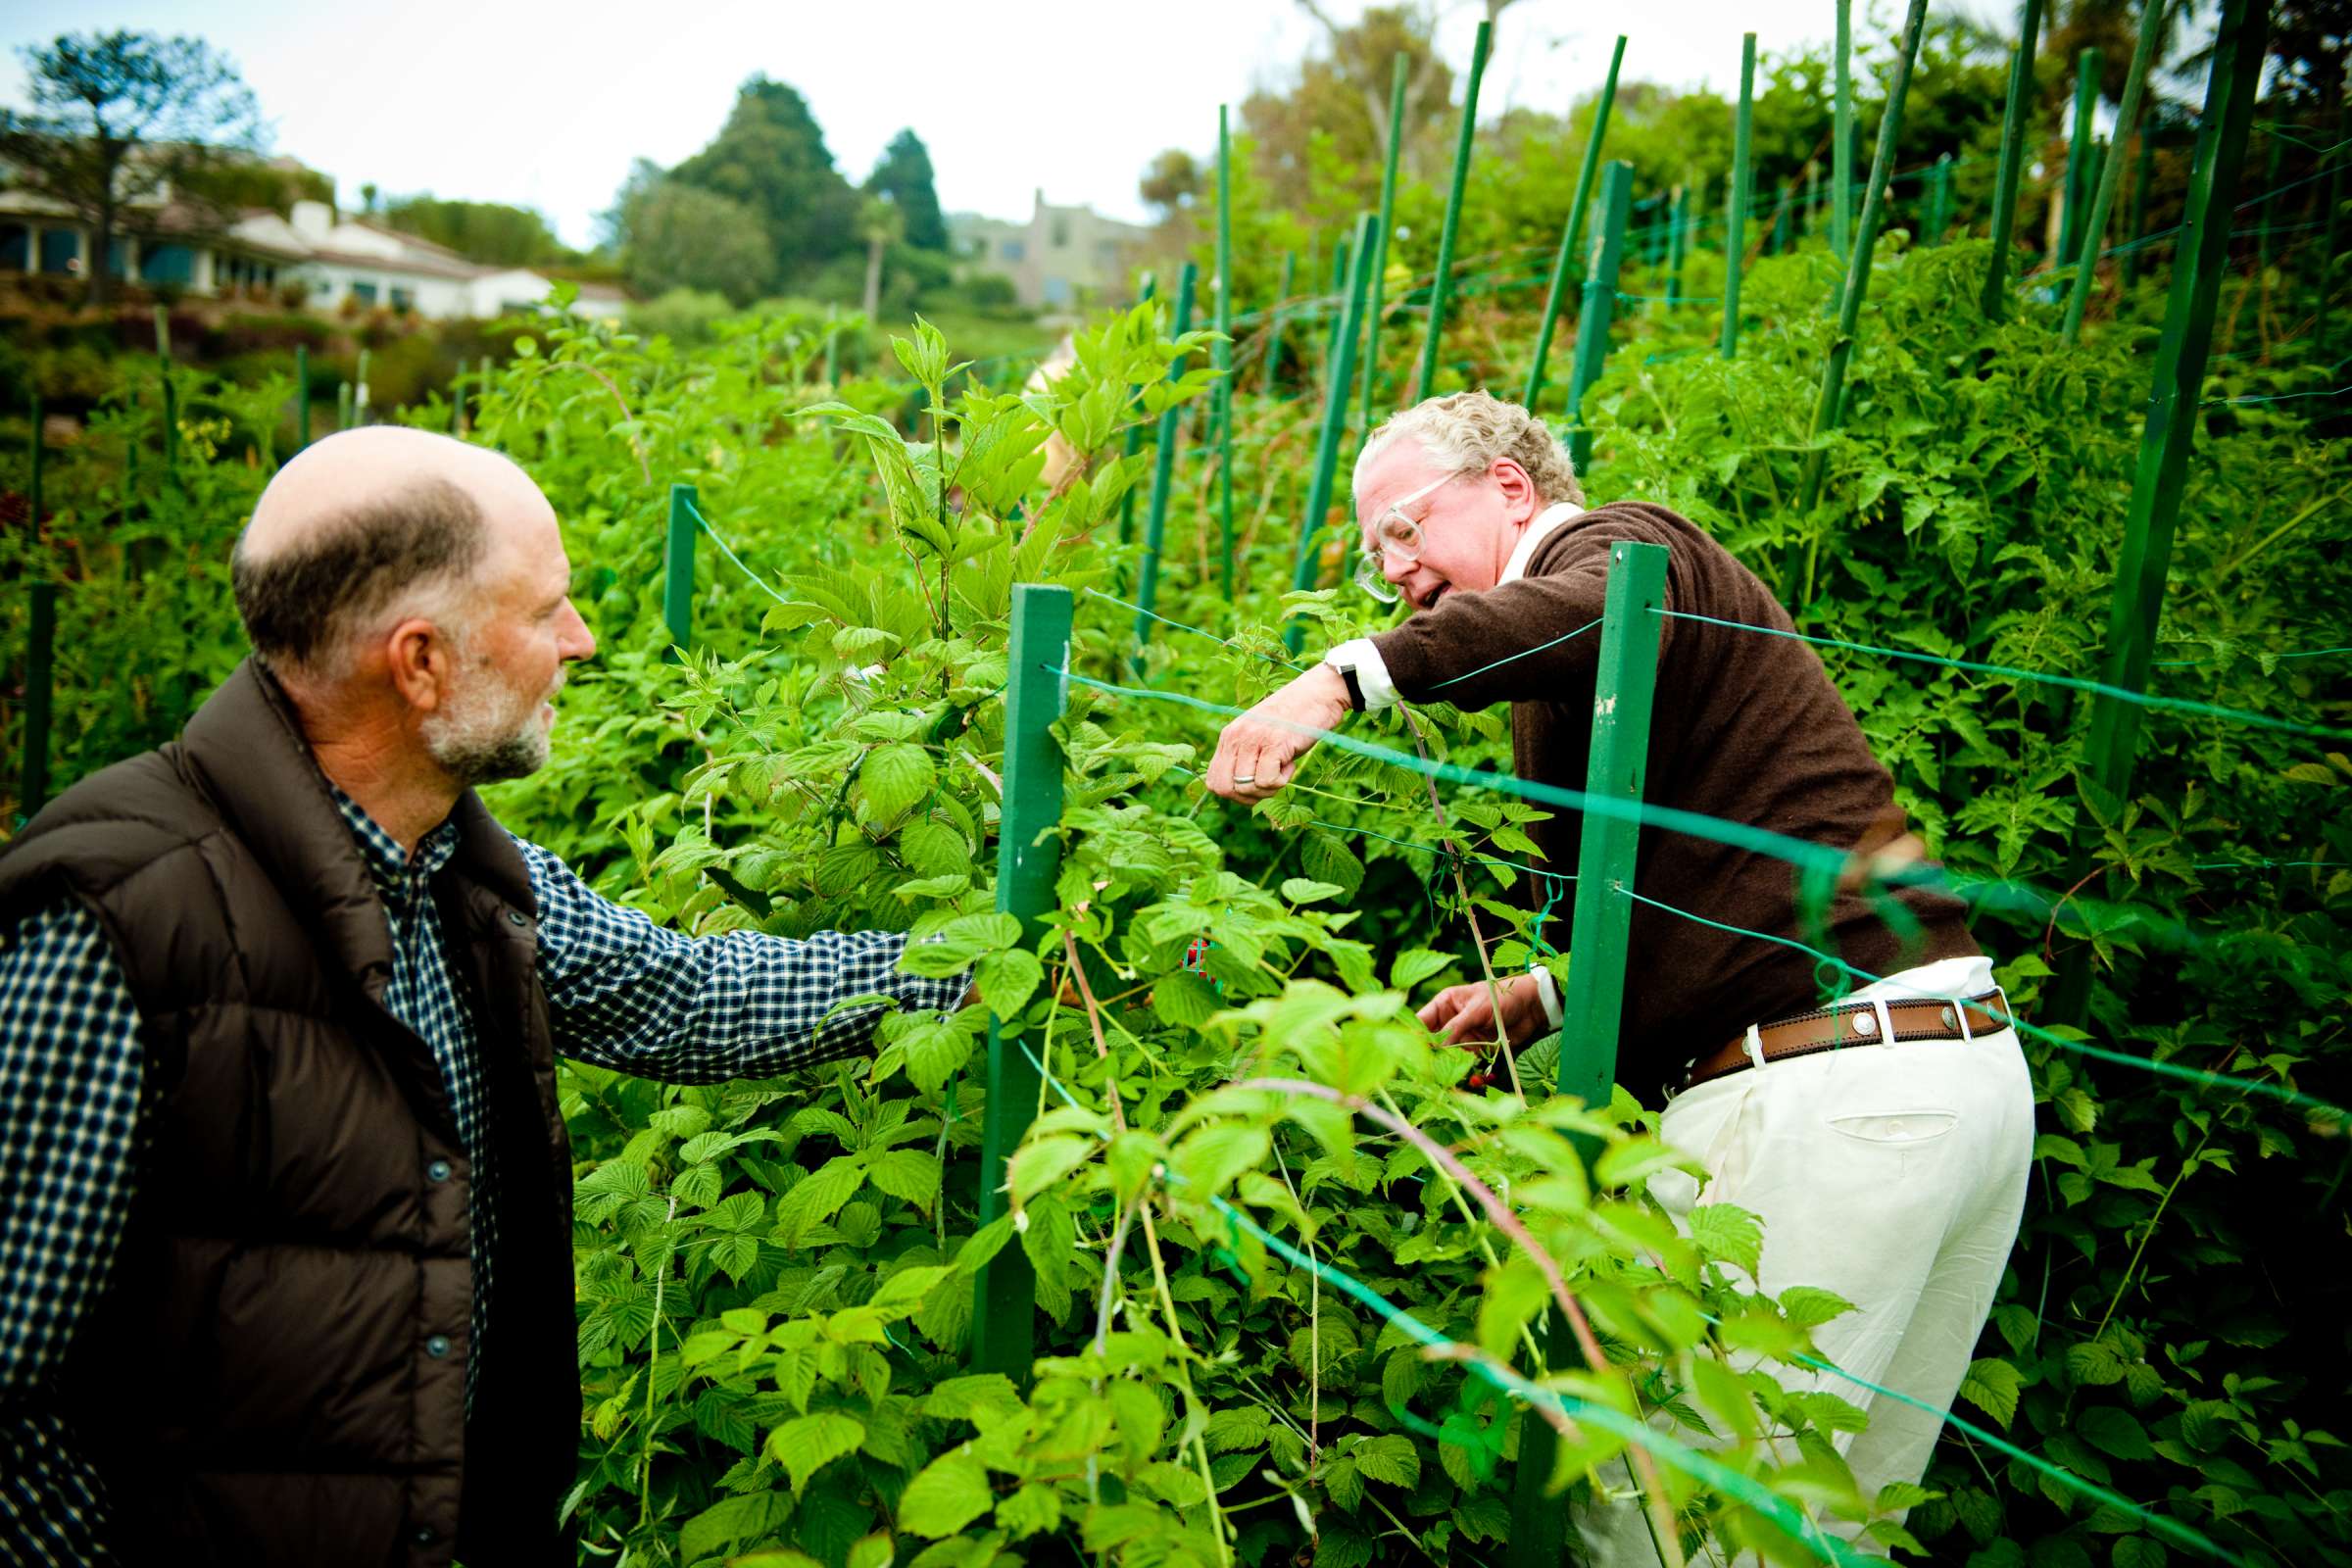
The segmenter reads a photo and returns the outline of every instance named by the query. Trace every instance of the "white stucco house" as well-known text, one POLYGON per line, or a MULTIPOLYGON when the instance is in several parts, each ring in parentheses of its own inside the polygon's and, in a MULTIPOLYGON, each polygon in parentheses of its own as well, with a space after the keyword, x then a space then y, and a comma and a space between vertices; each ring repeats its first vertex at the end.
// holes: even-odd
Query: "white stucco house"
MULTIPOLYGON (((296 201, 286 217, 268 209, 251 210, 227 220, 167 192, 127 211, 106 261, 115 276, 206 297, 275 294, 287 284, 302 284, 308 308, 332 314, 350 304, 408 312, 431 318, 489 318, 536 304, 547 295, 552 280, 532 270, 475 264, 452 250, 361 217, 344 217, 323 201, 296 201)), ((0 188, 0 272, 84 275, 93 264, 91 234, 58 205, 20 189, 0 188)), ((627 300, 617 288, 584 283, 571 307, 575 316, 617 317, 627 300)))

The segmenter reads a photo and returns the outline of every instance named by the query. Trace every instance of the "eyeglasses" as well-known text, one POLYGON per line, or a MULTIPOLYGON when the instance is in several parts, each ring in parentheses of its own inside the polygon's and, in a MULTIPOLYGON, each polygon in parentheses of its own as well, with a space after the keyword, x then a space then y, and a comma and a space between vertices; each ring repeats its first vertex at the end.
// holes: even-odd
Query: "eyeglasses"
POLYGON ((1384 603, 1396 603, 1400 597, 1399 588, 1385 575, 1385 563, 1392 557, 1408 566, 1418 561, 1425 543, 1421 524, 1403 514, 1402 509, 1451 482, 1457 475, 1447 474, 1390 504, 1376 518, 1371 529, 1373 544, 1363 552, 1353 578, 1356 585, 1372 597, 1384 603))

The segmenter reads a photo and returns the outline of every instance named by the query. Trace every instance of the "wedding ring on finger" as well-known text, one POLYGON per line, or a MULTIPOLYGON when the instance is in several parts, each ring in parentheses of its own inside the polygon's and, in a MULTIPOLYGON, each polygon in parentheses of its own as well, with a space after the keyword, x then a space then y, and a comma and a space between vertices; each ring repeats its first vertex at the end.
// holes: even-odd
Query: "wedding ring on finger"
POLYGON ((1250 786, 1256 782, 1253 774, 1236 774, 1232 781, 1238 786, 1250 786))

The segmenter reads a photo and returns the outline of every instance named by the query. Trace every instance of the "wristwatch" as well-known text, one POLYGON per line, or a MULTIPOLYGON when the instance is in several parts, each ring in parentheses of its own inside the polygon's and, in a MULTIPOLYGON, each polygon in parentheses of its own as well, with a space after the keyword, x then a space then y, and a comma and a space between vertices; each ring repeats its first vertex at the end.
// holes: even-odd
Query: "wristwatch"
POLYGON ((1350 710, 1364 711, 1364 701, 1356 670, 1352 665, 1335 662, 1334 666, 1342 675, 1350 710))

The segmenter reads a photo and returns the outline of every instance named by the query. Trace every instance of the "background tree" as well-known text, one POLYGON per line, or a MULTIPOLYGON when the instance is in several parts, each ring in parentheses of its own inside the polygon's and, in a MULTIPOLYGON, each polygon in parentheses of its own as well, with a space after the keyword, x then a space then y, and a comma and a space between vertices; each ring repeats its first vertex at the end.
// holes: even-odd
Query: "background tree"
POLYGON ((498 203, 447 200, 423 195, 395 199, 386 204, 381 218, 388 226, 453 249, 471 260, 498 266, 532 266, 576 260, 536 211, 498 203))
POLYGON ((804 98, 793 88, 757 74, 743 85, 727 122, 710 145, 669 172, 672 182, 713 193, 749 211, 762 230, 779 285, 808 277, 830 260, 858 248, 858 194, 839 172, 804 98))
POLYGON ((1138 191, 1144 201, 1157 210, 1163 220, 1192 205, 1203 192, 1205 177, 1201 165, 1189 151, 1172 147, 1159 153, 1147 168, 1139 182, 1138 191))
POLYGON ((1421 174, 1443 156, 1443 149, 1429 147, 1431 127, 1447 120, 1452 103, 1453 71, 1435 53, 1433 17, 1413 7, 1375 6, 1353 24, 1340 25, 1316 5, 1300 2, 1325 29, 1324 47, 1301 62, 1297 80, 1286 89, 1253 91, 1241 107, 1241 122, 1253 140, 1258 168, 1284 206, 1303 213, 1319 198, 1361 205, 1377 197, 1379 167, 1388 134, 1387 114, 1394 59, 1407 59, 1406 156, 1408 170, 1421 174), (1358 174, 1337 192, 1315 179, 1319 162, 1327 173, 1352 164, 1358 174))
POLYGON ((0 109, 0 154, 17 168, 20 186, 63 205, 91 233, 91 262, 86 282, 89 302, 103 305, 113 294, 107 260, 126 211, 234 149, 257 151, 265 139, 257 104, 232 63, 199 39, 119 31, 59 35, 50 46, 21 49, 28 79, 29 112, 0 109))
POLYGON ((900 132, 889 145, 863 187, 867 196, 885 198, 892 202, 904 225, 904 244, 916 249, 943 252, 949 250, 949 235, 935 188, 933 168, 925 145, 910 127, 900 132))
POLYGON ((775 258, 758 214, 745 205, 705 189, 665 177, 658 167, 641 160, 608 220, 625 276, 632 287, 651 298, 678 288, 716 292, 741 307, 770 291, 776 271, 775 258))

